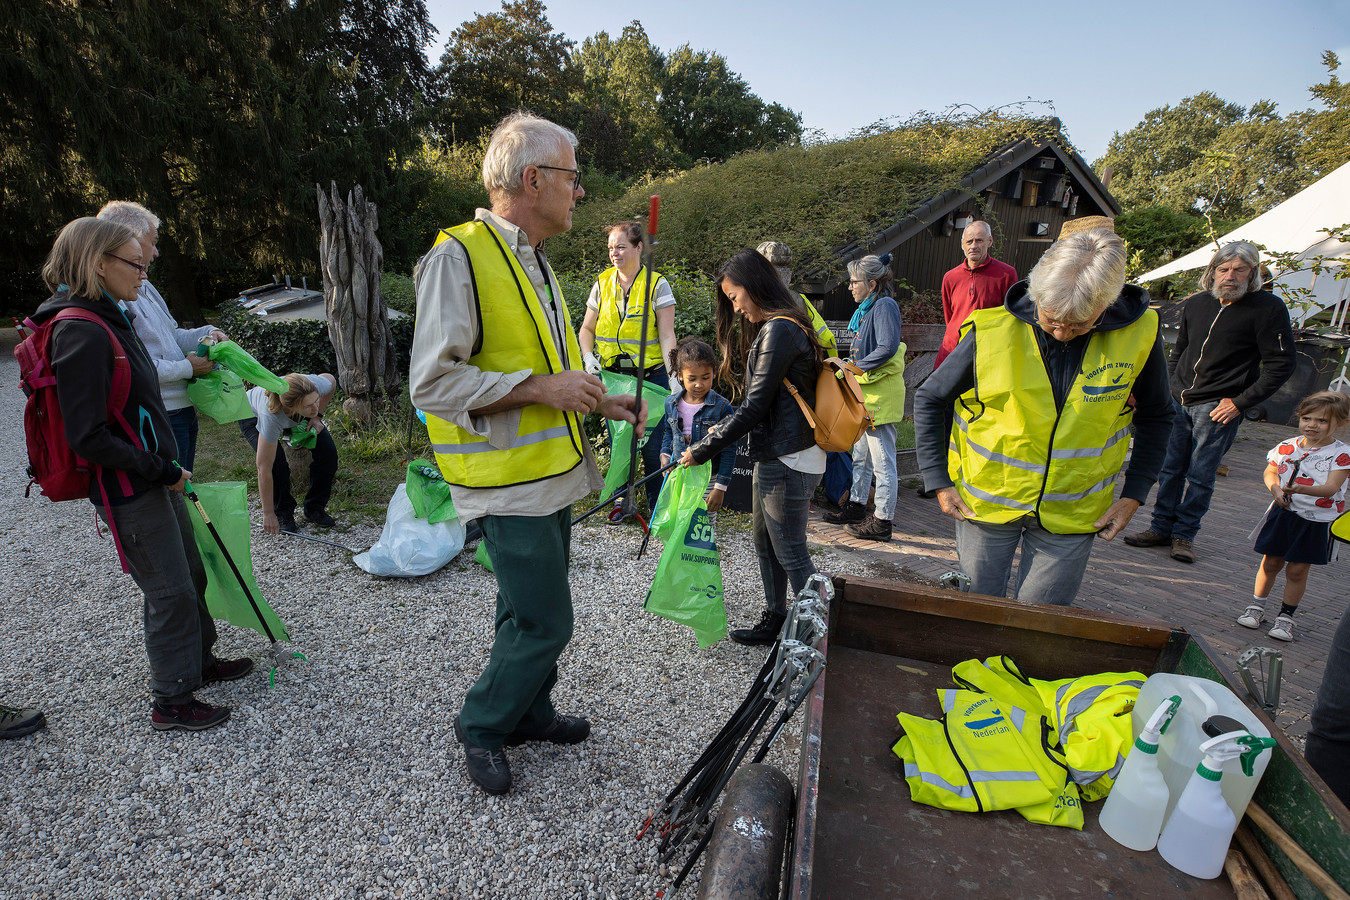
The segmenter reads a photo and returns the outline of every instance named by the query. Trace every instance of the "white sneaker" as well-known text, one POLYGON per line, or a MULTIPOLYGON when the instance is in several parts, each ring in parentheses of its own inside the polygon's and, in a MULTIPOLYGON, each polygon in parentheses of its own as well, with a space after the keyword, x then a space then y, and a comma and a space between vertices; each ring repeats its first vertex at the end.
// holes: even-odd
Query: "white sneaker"
POLYGON ((1259 627, 1264 620, 1264 607, 1253 604, 1247 606, 1243 613, 1237 619, 1237 623, 1248 628, 1255 629, 1259 627))
POLYGON ((1293 641, 1293 620, 1291 616, 1285 615, 1279 615, 1276 619, 1274 625, 1268 632, 1268 636, 1275 639, 1283 641, 1293 641))

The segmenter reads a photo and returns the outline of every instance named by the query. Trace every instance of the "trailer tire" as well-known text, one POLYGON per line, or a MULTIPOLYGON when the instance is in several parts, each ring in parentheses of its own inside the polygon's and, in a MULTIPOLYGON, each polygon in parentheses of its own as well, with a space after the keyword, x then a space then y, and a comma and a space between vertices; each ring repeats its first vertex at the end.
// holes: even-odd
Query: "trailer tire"
POLYGON ((741 766, 730 782, 717 817, 701 875, 698 900, 771 900, 778 897, 784 856, 792 811, 793 787, 787 776, 775 766, 763 764, 741 766))

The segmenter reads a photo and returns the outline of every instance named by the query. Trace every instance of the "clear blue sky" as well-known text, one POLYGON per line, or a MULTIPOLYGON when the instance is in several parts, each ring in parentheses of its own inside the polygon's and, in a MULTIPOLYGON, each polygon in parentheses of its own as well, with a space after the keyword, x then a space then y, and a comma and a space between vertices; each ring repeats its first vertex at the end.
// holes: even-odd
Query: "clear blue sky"
MULTIPOLYGON (((553 29, 577 43, 603 29, 616 38, 627 23, 638 18, 654 45, 666 51, 684 44, 721 53, 759 96, 800 112, 805 127, 839 137, 884 117, 906 117, 920 110, 939 111, 962 102, 983 108, 1027 100, 1050 102, 1073 142, 1090 162, 1102 155, 1113 133, 1133 128, 1148 111, 1207 89, 1244 106, 1262 98, 1276 101, 1281 114, 1314 106, 1306 88, 1324 79, 1321 51, 1336 50, 1342 61, 1339 78, 1350 82, 1350 0, 1231 0, 1222 4, 1193 0, 1137 0, 1129 4, 1041 0, 1037 2, 878 2, 874 0, 743 0, 678 0, 653 3, 602 3, 595 0, 545 0, 553 29)), ((440 33, 428 54, 434 66, 453 30, 476 14, 499 11, 502 5, 484 0, 426 0, 431 19, 440 33)), ((1051 107, 1038 103, 1027 108, 1035 114, 1049 114, 1051 107)))

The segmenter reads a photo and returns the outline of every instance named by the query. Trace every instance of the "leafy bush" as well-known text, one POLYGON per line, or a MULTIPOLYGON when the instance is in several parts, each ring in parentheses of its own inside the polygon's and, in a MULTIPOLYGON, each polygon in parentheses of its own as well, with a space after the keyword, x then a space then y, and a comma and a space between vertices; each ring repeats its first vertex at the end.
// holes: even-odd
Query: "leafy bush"
MULTIPOLYGON (((329 339, 327 322, 321 320, 299 319, 270 322, 245 310, 235 299, 220 304, 219 327, 273 373, 283 375, 293 372, 312 373, 327 372, 336 373, 337 365, 336 356, 329 339)), ((407 316, 390 323, 401 375, 407 379, 413 331, 413 317, 407 316)))
POLYGON ((416 305, 415 296, 415 286, 412 277, 383 271, 381 278, 381 288, 384 299, 389 308, 402 312, 410 316, 415 314, 416 305))
POLYGON ((851 139, 745 153, 720 164, 705 166, 632 186, 620 199, 584 201, 575 211, 573 231, 550 240, 549 255, 560 269, 597 271, 604 224, 645 215, 651 194, 662 196, 659 256, 684 260, 691 268, 710 273, 736 250, 773 238, 791 245, 798 275, 837 270, 840 249, 870 237, 925 200, 955 187, 993 151, 1020 138, 1062 139, 1052 122, 990 111, 971 115, 921 115, 899 124, 882 123, 851 139))

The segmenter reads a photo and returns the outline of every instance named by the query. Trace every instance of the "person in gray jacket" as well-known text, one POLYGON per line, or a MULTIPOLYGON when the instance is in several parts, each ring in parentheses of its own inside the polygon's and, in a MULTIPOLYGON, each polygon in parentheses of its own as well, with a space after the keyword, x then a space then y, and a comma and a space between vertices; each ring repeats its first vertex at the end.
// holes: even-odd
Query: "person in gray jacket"
MULTIPOLYGON (((198 427, 196 411, 188 396, 187 385, 192 378, 211 372, 213 365, 209 358, 198 355, 196 351, 203 339, 208 337, 217 342, 227 340, 225 333, 211 325, 190 329, 181 328, 170 313, 166 301, 147 279, 142 281, 135 300, 126 304, 135 314, 134 327, 154 363, 159 379, 161 393, 177 446, 178 460, 184 469, 193 470, 198 427)), ((145 207, 132 201, 111 201, 100 210, 98 218, 126 226, 135 234, 147 266, 160 255, 157 248, 159 219, 145 207)))

